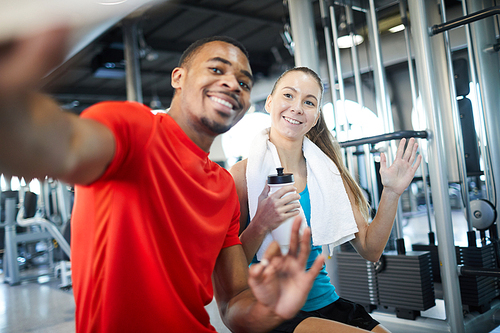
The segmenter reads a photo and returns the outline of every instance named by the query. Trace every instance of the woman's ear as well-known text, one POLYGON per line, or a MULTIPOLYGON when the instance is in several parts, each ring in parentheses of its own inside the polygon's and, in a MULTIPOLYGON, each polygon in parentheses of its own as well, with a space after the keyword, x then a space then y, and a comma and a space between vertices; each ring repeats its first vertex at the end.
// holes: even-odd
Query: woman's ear
POLYGON ((265 103, 265 110, 269 115, 270 113, 270 106, 272 99, 272 95, 268 95, 268 96, 265 103))
POLYGON ((316 126, 316 125, 320 119, 321 115, 321 109, 319 109, 317 114, 316 119, 314 123, 313 127, 316 126))

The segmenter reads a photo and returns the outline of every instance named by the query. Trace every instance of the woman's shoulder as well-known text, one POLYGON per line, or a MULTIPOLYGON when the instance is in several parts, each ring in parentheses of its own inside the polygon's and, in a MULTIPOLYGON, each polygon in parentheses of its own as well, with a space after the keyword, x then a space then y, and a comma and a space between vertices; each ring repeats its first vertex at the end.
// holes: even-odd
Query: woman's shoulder
POLYGON ((242 160, 236 163, 228 170, 229 172, 232 176, 235 182, 237 188, 241 186, 246 188, 246 177, 247 159, 242 160))
POLYGON ((238 177, 245 176, 247 165, 247 159, 245 159, 236 163, 230 168, 229 167, 229 171, 233 177, 238 177))

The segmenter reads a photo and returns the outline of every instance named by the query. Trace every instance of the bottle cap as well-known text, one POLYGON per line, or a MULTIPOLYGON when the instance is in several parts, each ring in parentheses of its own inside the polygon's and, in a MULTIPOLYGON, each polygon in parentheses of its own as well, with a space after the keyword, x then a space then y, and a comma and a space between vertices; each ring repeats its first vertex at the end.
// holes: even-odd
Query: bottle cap
POLYGON ((268 184, 283 184, 292 183, 294 182, 294 178, 292 173, 283 173, 284 168, 280 167, 275 169, 277 170, 277 175, 269 175, 268 178, 268 184))

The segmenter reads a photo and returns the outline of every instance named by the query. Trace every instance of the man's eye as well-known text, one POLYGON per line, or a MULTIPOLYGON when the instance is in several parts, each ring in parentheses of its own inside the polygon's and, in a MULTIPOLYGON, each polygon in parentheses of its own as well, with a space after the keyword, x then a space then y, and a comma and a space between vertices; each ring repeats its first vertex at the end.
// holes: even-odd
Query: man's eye
POLYGON ((249 84, 248 84, 245 82, 242 81, 239 83, 242 88, 243 86, 243 89, 248 90, 250 90, 250 88, 249 84))
POLYGON ((221 74, 222 72, 220 69, 216 68, 210 68, 211 71, 218 74, 221 74))

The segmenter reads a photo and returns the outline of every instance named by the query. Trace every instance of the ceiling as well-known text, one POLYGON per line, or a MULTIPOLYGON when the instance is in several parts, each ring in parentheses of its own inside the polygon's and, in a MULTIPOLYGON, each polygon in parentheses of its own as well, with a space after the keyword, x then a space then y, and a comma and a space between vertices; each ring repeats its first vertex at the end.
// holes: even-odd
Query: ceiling
MULTIPOLYGON (((284 68, 293 66, 293 58, 283 38, 286 25, 289 21, 286 0, 189 0, 179 1, 169 0, 153 6, 140 15, 136 20, 139 32, 139 39, 142 56, 140 61, 143 102, 149 106, 154 96, 159 99, 164 107, 168 107, 173 91, 170 85, 170 73, 177 64, 183 50, 198 38, 215 35, 225 35, 235 38, 244 44, 249 51, 252 70, 257 78, 272 76, 282 72, 284 68)), ((116 65, 113 74, 123 74, 123 70, 115 69, 123 65, 123 37, 121 23, 118 23, 90 43, 44 80, 44 90, 54 96, 64 108, 78 113, 88 106, 97 102, 107 100, 126 100, 125 78, 96 77, 95 69, 106 63, 116 65)), ((378 18, 398 16, 398 0, 379 0, 374 2, 378 10, 378 18)), ((314 14, 321 57, 324 47, 324 37, 320 18, 319 1, 313 1, 314 14)), ((355 11, 354 20, 357 26, 364 24, 365 16, 362 12, 355 11)), ((368 1, 360 0, 344 0, 344 2, 360 7, 368 1)), ((342 12, 338 10, 338 23, 342 12)))

